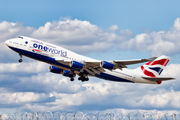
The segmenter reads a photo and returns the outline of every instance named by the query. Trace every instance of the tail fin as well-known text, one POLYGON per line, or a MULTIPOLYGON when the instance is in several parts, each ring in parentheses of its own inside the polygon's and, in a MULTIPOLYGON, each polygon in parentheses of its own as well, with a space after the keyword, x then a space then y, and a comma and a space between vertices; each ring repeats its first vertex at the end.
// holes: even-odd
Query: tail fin
POLYGON ((161 56, 157 58, 153 61, 151 61, 142 66, 141 65, 141 70, 142 70, 145 76, 152 77, 158 77, 162 72, 165 67, 169 61, 170 59, 170 57, 162 55, 163 56, 161 56))

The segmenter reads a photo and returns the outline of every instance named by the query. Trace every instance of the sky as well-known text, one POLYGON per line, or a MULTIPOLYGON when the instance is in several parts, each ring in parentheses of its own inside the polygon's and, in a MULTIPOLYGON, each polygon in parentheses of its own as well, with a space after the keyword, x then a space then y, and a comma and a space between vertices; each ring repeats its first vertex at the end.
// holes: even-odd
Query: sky
MULTIPOLYGON (((0 0, 0 89, 0 113, 8 113, 28 111, 28 112, 47 111, 98 111, 139 110, 147 110, 171 111, 173 110, 180 111, 180 91, 179 87, 180 73, 180 41, 179 43, 180 36, 180 0, 171 1, 157 0, 146 1, 142 0, 131 1, 115 0, 110 1, 106 0, 101 0, 97 1, 89 0, 84 1, 80 0, 55 0, 51 1, 45 0, 34 0, 28 1, 18 0, 14 1, 6 0, 7 1, 0 0), (71 50, 80 54, 100 60, 122 60, 146 58, 163 55, 171 56, 171 60, 162 74, 175 77, 176 80, 164 82, 160 85, 137 84, 106 81, 101 79, 90 77, 90 81, 82 83, 76 79, 74 82, 70 82, 69 78, 56 74, 50 73, 48 70, 49 65, 47 64, 23 57, 23 63, 18 63, 19 55, 8 48, 5 44, 5 40, 17 37, 21 35, 31 37, 55 44, 71 50)), ((128 68, 133 69, 141 65, 141 64, 127 66, 128 68)))

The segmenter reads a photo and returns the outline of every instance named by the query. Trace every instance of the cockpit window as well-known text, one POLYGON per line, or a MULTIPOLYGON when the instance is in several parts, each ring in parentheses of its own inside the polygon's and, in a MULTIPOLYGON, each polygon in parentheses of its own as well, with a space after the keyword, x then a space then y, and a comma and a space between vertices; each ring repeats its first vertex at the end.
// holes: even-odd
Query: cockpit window
POLYGON ((17 37, 23 39, 23 37, 21 36, 17 37))

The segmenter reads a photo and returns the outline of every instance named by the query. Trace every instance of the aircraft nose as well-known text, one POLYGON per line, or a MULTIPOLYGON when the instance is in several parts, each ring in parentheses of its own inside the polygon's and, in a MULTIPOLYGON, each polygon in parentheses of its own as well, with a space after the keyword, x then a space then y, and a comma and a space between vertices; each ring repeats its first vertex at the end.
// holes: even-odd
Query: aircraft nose
POLYGON ((10 40, 7 40, 6 39, 5 43, 8 47, 9 41, 10 40))
POLYGON ((8 39, 10 40, 6 40, 5 43, 7 46, 11 46, 12 42, 12 39, 8 39))

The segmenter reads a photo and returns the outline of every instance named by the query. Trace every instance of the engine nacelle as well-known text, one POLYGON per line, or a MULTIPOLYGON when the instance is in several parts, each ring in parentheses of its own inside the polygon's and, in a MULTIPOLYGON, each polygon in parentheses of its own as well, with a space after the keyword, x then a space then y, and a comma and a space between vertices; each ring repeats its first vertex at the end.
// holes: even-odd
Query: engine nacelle
POLYGON ((49 71, 53 73, 60 74, 64 73, 63 72, 63 70, 55 66, 49 66, 49 71))
POLYGON ((101 62, 101 67, 107 69, 114 69, 114 64, 104 61, 101 62))
POLYGON ((84 65, 82 63, 75 61, 73 61, 70 63, 70 67, 81 69, 82 69, 84 65))
POLYGON ((62 75, 68 77, 73 78, 77 75, 76 74, 71 72, 68 70, 64 70, 62 74, 62 75))
POLYGON ((71 72, 68 70, 63 70, 55 66, 49 66, 49 71, 53 73, 59 74, 63 74, 61 75, 68 77, 73 78, 77 75, 75 73, 71 72))

